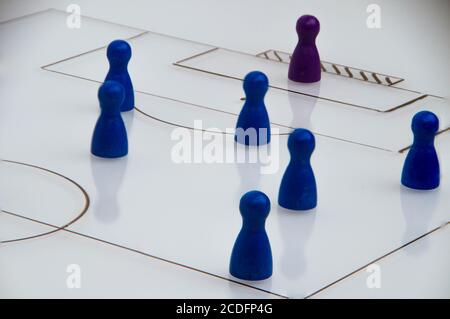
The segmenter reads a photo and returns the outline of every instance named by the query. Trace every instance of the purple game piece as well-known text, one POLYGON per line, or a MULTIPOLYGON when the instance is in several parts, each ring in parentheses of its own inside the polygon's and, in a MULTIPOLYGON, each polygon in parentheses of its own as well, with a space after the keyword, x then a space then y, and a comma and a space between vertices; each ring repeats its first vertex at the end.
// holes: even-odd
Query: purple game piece
POLYGON ((297 20, 296 29, 299 39, 298 43, 292 55, 289 67, 288 78, 293 81, 297 82, 310 83, 320 81, 321 77, 321 67, 319 54, 315 42, 315 40, 320 30, 320 24, 317 18, 311 15, 303 15, 297 20))

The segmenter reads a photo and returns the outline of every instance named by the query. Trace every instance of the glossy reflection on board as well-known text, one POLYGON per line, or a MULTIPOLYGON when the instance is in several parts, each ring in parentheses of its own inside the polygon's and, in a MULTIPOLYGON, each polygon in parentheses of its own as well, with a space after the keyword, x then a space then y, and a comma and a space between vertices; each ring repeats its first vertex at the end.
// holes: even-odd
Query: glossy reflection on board
MULTIPOLYGON (((135 112, 123 112, 122 114, 122 118, 125 124, 127 132, 127 134, 130 138, 130 136, 132 132, 133 125, 135 114, 135 112)), ((129 137, 129 144, 131 144, 132 143, 132 139, 131 142, 129 137)))
POLYGON ((316 209, 305 211, 301 215, 277 205, 275 205, 275 214, 277 214, 279 231, 280 231, 282 242, 282 248, 280 264, 283 275, 288 278, 289 286, 287 289, 289 296, 296 298, 302 298, 306 296, 295 295, 300 291, 298 285, 299 279, 306 273, 308 265, 307 259, 305 253, 306 246, 313 231, 316 218, 316 209))
MULTIPOLYGON (((245 193, 253 189, 259 189, 261 178, 261 168, 262 164, 258 157, 258 147, 248 147, 242 144, 236 143, 236 152, 240 154, 245 160, 241 162, 236 161, 236 167, 238 171, 240 178, 240 185, 238 190, 238 194, 239 198, 245 193)), ((259 147, 267 147, 265 145, 259 147)))
POLYGON ((119 216, 121 211, 118 198, 120 189, 123 183, 127 168, 128 161, 127 157, 115 159, 104 159, 93 156, 91 156, 91 169, 92 175, 95 185, 97 191, 97 195, 93 204, 94 216, 100 221, 104 223, 113 223, 119 216))
POLYGON ((238 190, 239 199, 245 192, 254 189, 259 189, 262 175, 272 175, 277 173, 280 168, 279 160, 280 154, 280 139, 284 141, 283 136, 278 134, 278 129, 275 127, 276 134, 272 136, 272 142, 268 144, 256 146, 248 146, 238 143, 235 144, 234 149, 236 160, 235 165, 237 168, 240 178, 240 186, 238 190))
MULTIPOLYGON (((288 99, 292 113, 291 127, 296 128, 305 128, 309 130, 313 130, 311 118, 317 102, 318 98, 312 97, 302 98, 300 97, 305 97, 295 92, 295 88, 297 85, 289 81, 287 83, 288 90, 292 92, 288 92, 288 99)), ((320 94, 321 81, 316 83, 308 84, 302 84, 309 87, 311 87, 312 95, 319 96, 320 94)))
MULTIPOLYGON (((439 202, 440 194, 439 189, 430 191, 416 190, 404 186, 400 186, 400 194, 401 206, 406 225, 404 236, 405 240, 411 237, 412 234, 417 237, 426 233, 428 229, 434 213, 439 202)), ((428 247, 426 243, 428 239, 426 237, 419 239, 425 243, 420 246, 420 249, 410 250, 416 254, 425 251, 428 247)))

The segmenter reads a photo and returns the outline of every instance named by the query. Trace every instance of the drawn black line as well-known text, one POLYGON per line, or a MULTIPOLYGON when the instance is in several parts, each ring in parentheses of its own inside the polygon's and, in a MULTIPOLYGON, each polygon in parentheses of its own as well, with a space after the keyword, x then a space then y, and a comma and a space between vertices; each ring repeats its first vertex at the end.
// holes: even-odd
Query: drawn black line
POLYGON ((115 243, 85 234, 68 229, 67 228, 61 229, 51 224, 44 222, 12 212, 8 211, 3 211, 4 213, 15 217, 24 219, 33 222, 41 224, 49 227, 56 228, 53 232, 59 231, 59 230, 99 242, 129 251, 154 259, 167 263, 190 270, 220 279, 249 288, 273 295, 285 299, 289 299, 289 297, 264 289, 257 287, 251 285, 240 281, 225 277, 209 272, 187 265, 154 255, 135 249, 131 248, 115 243))
MULTIPOLYGON (((77 214, 75 218, 70 221, 62 226, 58 227, 59 226, 53 226, 57 229, 51 231, 31 236, 20 238, 0 241, 0 244, 4 244, 14 242, 23 241, 39 237, 48 235, 64 229, 69 226, 73 224, 83 217, 87 211, 90 205, 90 199, 88 194, 84 188, 79 184, 72 179, 57 172, 53 171, 49 169, 34 165, 20 162, 9 160, 1 159, 2 162, 34 168, 59 177, 63 179, 68 181, 79 189, 83 196, 85 203, 82 209, 79 214, 77 214)), ((3 209, 2 212, 6 212, 3 209)))
POLYGON ((383 255, 360 267, 348 274, 338 279, 316 291, 306 296, 305 299, 308 299, 312 297, 346 279, 361 271, 366 268, 370 265, 375 263, 387 257, 404 248, 425 237, 433 233, 438 230, 442 229, 450 224, 450 222, 447 222, 443 225, 439 226, 420 236, 394 249, 383 255))

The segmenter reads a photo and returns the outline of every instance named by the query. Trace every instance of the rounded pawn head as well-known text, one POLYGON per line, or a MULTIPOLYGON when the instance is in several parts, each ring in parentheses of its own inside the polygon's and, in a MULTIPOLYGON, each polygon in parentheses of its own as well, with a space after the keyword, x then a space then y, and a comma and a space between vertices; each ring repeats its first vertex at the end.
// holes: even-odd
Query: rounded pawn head
POLYGON ((412 121, 411 128, 413 132, 416 137, 426 137, 424 138, 434 137, 439 128, 439 121, 436 115, 429 111, 420 111, 414 115, 412 121))
POLYGON ((125 91, 122 85, 115 81, 105 81, 100 87, 98 91, 98 98, 100 102, 100 106, 103 112, 108 113, 120 113, 120 107, 125 97, 125 91))
POLYGON ((126 65, 130 59, 132 54, 131 50, 131 46, 126 41, 122 40, 114 40, 108 45, 107 52, 107 57, 111 64, 114 65, 122 65, 122 64, 126 65))
POLYGON ((297 20, 296 29, 298 35, 300 39, 305 41, 314 42, 314 41, 318 34, 320 30, 320 24, 319 20, 315 17, 311 15, 303 15, 297 20))
POLYGON ((270 201, 266 194, 262 192, 254 190, 255 191, 250 191, 245 194, 241 197, 239 209, 243 218, 247 220, 265 220, 269 214, 271 205, 270 201))
POLYGON ((259 71, 252 71, 245 76, 243 83, 243 87, 247 97, 263 98, 266 93, 268 89, 269 83, 267 76, 263 73, 259 71))
POLYGON ((290 153, 292 157, 299 158, 309 159, 309 158, 314 150, 315 146, 315 138, 313 134, 307 129, 300 128, 294 130, 290 135, 288 139, 288 148, 290 153))

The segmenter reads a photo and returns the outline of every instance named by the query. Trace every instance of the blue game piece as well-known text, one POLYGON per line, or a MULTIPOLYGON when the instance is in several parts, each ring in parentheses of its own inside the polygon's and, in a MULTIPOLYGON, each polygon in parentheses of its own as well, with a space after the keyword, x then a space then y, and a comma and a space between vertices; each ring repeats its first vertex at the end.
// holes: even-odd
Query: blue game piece
POLYGON ((123 112, 132 110, 134 107, 134 94, 132 82, 129 74, 127 69, 128 63, 132 55, 131 47, 126 41, 122 40, 113 40, 109 45, 107 49, 107 57, 109 61, 110 67, 105 79, 105 82, 111 80, 119 82, 124 88, 125 96, 120 109, 123 112))
POLYGON ((314 173, 310 163, 310 159, 315 147, 315 140, 314 136, 309 130, 300 128, 293 131, 290 135, 288 141, 288 147, 291 157, 290 161, 282 179, 279 191, 278 201, 279 205, 285 208, 293 210, 306 210, 313 209, 317 204, 317 191, 314 173))
POLYGON ((272 256, 270 244, 265 228, 265 222, 270 210, 270 200, 265 194, 259 191, 250 191, 243 195, 241 199, 239 208, 243 219, 242 227, 237 238, 232 251, 230 263, 230 272, 234 277, 245 280, 261 280, 269 278, 272 274, 272 256))
POLYGON ((93 134, 91 146, 91 151, 93 155, 105 158, 115 158, 127 155, 128 151, 128 144, 126 128, 120 113, 120 106, 124 99, 124 89, 118 82, 112 81, 107 81, 99 88, 98 97, 100 103, 101 113, 97 121, 93 134))
POLYGON ((439 162, 434 145, 434 139, 439 127, 439 121, 437 117, 434 113, 427 111, 422 111, 415 114, 413 118, 411 127, 414 135, 413 143, 405 160, 402 172, 401 182, 404 186, 415 189, 426 190, 437 188, 440 182, 440 173, 439 162))
POLYGON ((262 145, 270 143, 270 125, 269 118, 264 101, 264 97, 268 89, 268 77, 263 73, 258 71, 254 71, 247 74, 243 82, 243 88, 246 95, 246 99, 237 121, 235 139, 236 142, 247 145, 262 145))

